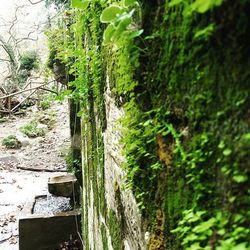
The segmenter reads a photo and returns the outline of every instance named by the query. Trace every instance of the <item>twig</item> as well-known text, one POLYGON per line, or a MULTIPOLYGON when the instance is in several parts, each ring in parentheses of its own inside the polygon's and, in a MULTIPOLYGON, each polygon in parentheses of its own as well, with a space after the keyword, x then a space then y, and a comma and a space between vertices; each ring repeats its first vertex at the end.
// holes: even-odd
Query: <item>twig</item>
POLYGON ((38 89, 44 86, 45 84, 46 86, 45 82, 44 84, 34 87, 33 87, 29 89, 22 90, 8 95, 1 97, 0 96, 0 100, 5 99, 9 97, 11 97, 22 93, 25 92, 36 89, 38 89))
POLYGON ((31 92, 28 96, 23 99, 25 100, 22 100, 19 104, 18 102, 18 106, 17 104, 13 109, 12 107, 11 112, 13 112, 15 110, 23 103, 32 95, 37 91, 35 88, 35 90, 31 92))
POLYGON ((41 172, 67 172, 67 170, 57 169, 50 169, 38 168, 40 169, 36 168, 28 167, 17 166, 17 169, 26 170, 26 171, 41 172))
POLYGON ((45 0, 40 0, 36 2, 32 2, 31 0, 28 0, 32 5, 40 3, 44 1, 45 0))
POLYGON ((10 239, 13 235, 11 232, 10 236, 9 236, 6 238, 2 240, 0 240, 0 244, 1 244, 10 239))

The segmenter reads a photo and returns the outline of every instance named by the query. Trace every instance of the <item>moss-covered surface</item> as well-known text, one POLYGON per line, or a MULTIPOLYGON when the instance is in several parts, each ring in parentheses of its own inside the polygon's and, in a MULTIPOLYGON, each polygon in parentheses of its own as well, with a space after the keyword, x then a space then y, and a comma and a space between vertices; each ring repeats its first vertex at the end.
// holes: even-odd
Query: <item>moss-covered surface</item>
POLYGON ((109 211, 108 216, 107 225, 109 229, 110 234, 112 243, 112 246, 114 250, 120 250, 124 249, 123 246, 123 239, 122 234, 123 234, 122 230, 120 226, 120 224, 114 211, 110 210, 109 211))
MULTIPOLYGON (((102 35, 106 26, 99 21, 103 8, 116 1, 91 1, 87 10, 79 10, 74 13, 71 31, 75 37, 74 43, 66 44, 62 54, 72 58, 77 58, 71 66, 71 70, 77 79, 72 84, 76 87, 72 95, 81 102, 83 141, 83 184, 86 190, 85 205, 89 206, 91 186, 93 188, 95 208, 98 215, 104 217, 110 232, 114 249, 122 249, 123 223, 118 223, 120 214, 107 210, 105 194, 104 144, 102 134, 106 127, 104 103, 104 94, 107 75, 118 106, 125 110, 125 115, 122 120, 124 153, 126 160, 124 167, 127 173, 127 185, 133 192, 147 224, 152 237, 149 241, 149 249, 205 249, 220 250, 239 249, 244 250, 249 248, 250 215, 248 211, 249 203, 249 161, 248 154, 250 147, 249 120, 250 60, 250 40, 248 34, 250 26, 250 2, 245 0, 235 1, 208 1, 212 5, 206 9, 194 8, 190 11, 190 4, 204 1, 184 1, 186 5, 180 3, 170 7, 169 1, 141 1, 134 13, 133 20, 144 32, 139 38, 131 39, 125 36, 118 45, 102 46, 102 35)), ((88 238, 87 224, 92 222, 85 221, 83 237, 88 238)), ((120 197, 116 195, 118 211, 120 197)))
POLYGON ((103 250, 109 250, 108 245, 107 235, 105 226, 102 222, 101 229, 102 240, 103 250))

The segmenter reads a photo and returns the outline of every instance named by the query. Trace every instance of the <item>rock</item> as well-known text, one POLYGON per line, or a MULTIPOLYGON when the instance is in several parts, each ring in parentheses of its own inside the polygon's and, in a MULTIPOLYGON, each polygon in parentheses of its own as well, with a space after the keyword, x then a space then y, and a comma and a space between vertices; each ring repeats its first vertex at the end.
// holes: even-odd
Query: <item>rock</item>
POLYGON ((0 157, 0 162, 2 162, 6 164, 9 164, 14 162, 17 163, 18 161, 18 159, 16 157, 12 156, 3 156, 5 157, 0 157))
POLYGON ((37 129, 46 129, 47 130, 48 129, 47 125, 39 123, 37 126, 37 129))
POLYGON ((24 147, 26 147, 30 145, 31 143, 30 144, 30 139, 22 134, 21 133, 17 133, 16 136, 17 140, 20 141, 21 145, 24 147))
POLYGON ((50 193, 57 196, 70 197, 74 196, 73 195, 73 191, 75 187, 76 186, 74 186, 77 180, 75 176, 70 174, 66 174, 68 175, 62 175, 49 178, 48 184, 48 188, 49 192, 50 193))

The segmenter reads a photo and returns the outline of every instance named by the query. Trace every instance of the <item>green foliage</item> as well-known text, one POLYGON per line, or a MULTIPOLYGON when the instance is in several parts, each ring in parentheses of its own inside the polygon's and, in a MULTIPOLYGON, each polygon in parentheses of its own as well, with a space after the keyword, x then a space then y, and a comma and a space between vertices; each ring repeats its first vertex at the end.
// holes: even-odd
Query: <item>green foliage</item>
MULTIPOLYGON (((205 220, 207 216, 207 211, 199 211, 195 212, 191 209, 192 210, 185 210, 183 213, 183 218, 179 221, 177 229, 171 231, 179 236, 178 237, 182 238, 182 245, 184 249, 190 250, 195 249, 199 250, 206 249, 208 250, 211 249, 211 239, 215 240, 215 239, 219 238, 218 243, 214 242, 213 244, 217 244, 216 249, 224 250, 235 249, 247 249, 247 242, 243 242, 239 243, 241 238, 245 239, 250 232, 250 228, 238 227, 235 226, 227 231, 225 229, 229 224, 229 216, 224 214, 220 211, 216 212, 216 216, 205 220)), ((237 214, 235 218, 236 218, 242 221, 243 217, 237 214)))
POLYGON ((20 128, 20 131, 26 135, 31 138, 43 136, 45 136, 45 135, 47 131, 47 129, 45 128, 41 128, 39 127, 37 122, 34 119, 33 121, 25 125, 20 128))
POLYGON ((40 106, 42 110, 46 110, 50 108, 53 101, 55 99, 53 95, 49 94, 42 96, 42 99, 39 105, 40 106))
POLYGON ((138 30, 136 23, 132 20, 136 9, 138 10, 139 3, 137 1, 133 1, 122 1, 123 5, 113 4, 104 9, 101 15, 100 19, 102 23, 107 23, 109 24, 104 32, 103 37, 103 45, 107 45, 111 43, 115 44, 120 47, 123 40, 126 39, 130 40, 141 35, 144 31, 142 29, 138 30))
POLYGON ((190 3, 190 1, 186 0, 171 0, 168 6, 171 7, 181 4, 185 5, 184 6, 183 14, 186 16, 189 16, 193 14, 193 12, 204 13, 216 7, 220 6, 223 2, 225 0, 195 0, 190 3))
POLYGON ((40 102, 40 106, 42 109, 43 110, 49 109, 51 105, 51 101, 47 99, 45 99, 40 102))
POLYGON ((15 135, 10 135, 6 137, 2 140, 2 145, 6 147, 7 148, 12 149, 16 148, 15 149, 21 148, 21 145, 20 140, 19 142, 15 135))
POLYGON ((36 51, 28 51, 21 55, 20 62, 20 69, 25 70, 28 72, 30 72, 32 70, 38 69, 39 67, 39 57, 36 51))
POLYGON ((19 61, 20 65, 20 69, 18 72, 17 79, 18 77, 19 86, 21 86, 22 87, 26 82, 28 78, 29 77, 30 77, 32 69, 33 70, 37 70, 39 67, 39 56, 37 52, 35 51, 26 51, 26 52, 22 54, 19 61))
MULTIPOLYGON (((196 1, 176 1, 156 3, 144 0, 140 6, 136 1, 90 1, 86 10, 77 9, 72 17, 69 28, 62 37, 67 37, 66 41, 57 45, 57 58, 67 65, 72 76, 70 97, 81 102, 81 112, 83 124, 84 161, 83 168, 86 193, 85 202, 89 202, 90 185, 94 192, 94 201, 97 214, 101 211, 106 221, 111 218, 112 224, 108 225, 113 237, 120 248, 121 230, 114 211, 107 215, 105 202, 104 177, 104 148, 102 134, 106 127, 104 101, 104 91, 108 86, 116 100, 116 104, 124 109, 125 115, 121 120, 122 128, 122 143, 126 160, 123 167, 127 173, 127 182, 134 194, 138 204, 149 224, 147 230, 155 231, 155 213, 157 209, 163 209, 165 216, 166 249, 212 249, 229 250, 231 245, 234 249, 248 249, 247 236, 249 232, 250 218, 246 210, 249 205, 249 118, 248 100, 249 96, 249 40, 247 34, 249 27, 249 4, 245 1, 196 1), (143 29, 140 39, 130 39, 130 35, 143 29), (115 44, 120 50, 115 50, 106 44, 115 44)), ((88 222, 85 215, 84 236, 87 242, 88 222)))
POLYGON ((108 218, 108 227, 110 232, 112 243, 113 249, 118 250, 122 250, 123 248, 122 232, 120 226, 120 224, 118 220, 114 211, 110 210, 109 209, 108 218))
POLYGON ((86 9, 88 7, 90 0, 71 0, 71 6, 74 8, 82 9, 86 9))
POLYGON ((73 149, 69 148, 67 154, 66 152, 65 159, 67 168, 67 172, 69 172, 75 174, 78 170, 80 168, 76 168, 76 166, 81 166, 81 161, 80 163, 79 159, 74 159, 73 157, 72 150, 73 149))

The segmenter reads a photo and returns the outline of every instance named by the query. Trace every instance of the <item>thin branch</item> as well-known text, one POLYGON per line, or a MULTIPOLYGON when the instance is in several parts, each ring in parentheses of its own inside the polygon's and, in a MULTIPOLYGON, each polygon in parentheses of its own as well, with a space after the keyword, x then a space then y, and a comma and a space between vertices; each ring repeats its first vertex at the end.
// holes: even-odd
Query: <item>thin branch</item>
POLYGON ((33 5, 43 2, 44 2, 44 0, 40 0, 36 2, 32 2, 31 0, 28 0, 30 4, 31 3, 33 5))
POLYGON ((10 62, 10 60, 8 59, 0 58, 0 61, 5 61, 10 62))

